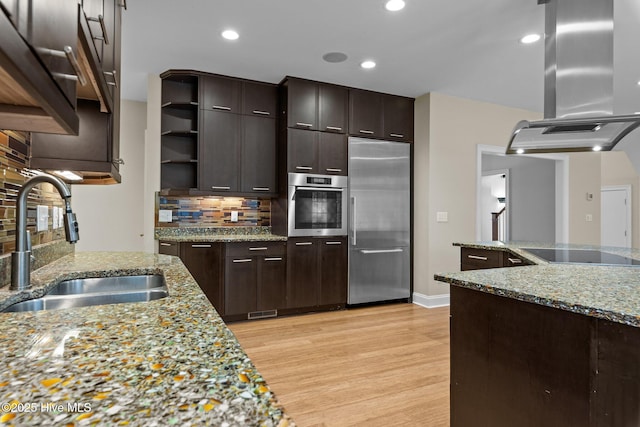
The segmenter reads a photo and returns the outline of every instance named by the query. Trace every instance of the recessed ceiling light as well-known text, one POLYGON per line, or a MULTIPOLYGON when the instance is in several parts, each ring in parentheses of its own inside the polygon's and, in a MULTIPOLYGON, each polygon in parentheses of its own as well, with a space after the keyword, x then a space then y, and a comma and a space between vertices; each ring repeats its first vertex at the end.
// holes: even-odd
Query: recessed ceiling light
POLYGON ((376 65, 375 61, 367 60, 365 61, 364 61, 360 64, 362 68, 367 69, 371 69, 375 67, 376 65))
POLYGON ((542 35, 538 34, 529 34, 527 35, 526 35, 520 39, 520 42, 524 44, 531 44, 536 42, 540 40, 542 35))
POLYGON ((347 59, 347 55, 341 52, 331 52, 327 53, 322 57, 324 61, 332 63, 338 63, 343 62, 347 59))
POLYGON ((221 33, 222 37, 228 40, 235 40, 239 38, 239 34, 236 31, 232 30, 226 30, 221 33))
POLYGON ((596 152, 601 151, 602 149, 602 147, 598 145, 595 146, 591 149, 596 152))
POLYGON ((390 11, 398 11, 404 8, 406 3, 402 0, 390 0, 385 4, 385 8, 390 11))

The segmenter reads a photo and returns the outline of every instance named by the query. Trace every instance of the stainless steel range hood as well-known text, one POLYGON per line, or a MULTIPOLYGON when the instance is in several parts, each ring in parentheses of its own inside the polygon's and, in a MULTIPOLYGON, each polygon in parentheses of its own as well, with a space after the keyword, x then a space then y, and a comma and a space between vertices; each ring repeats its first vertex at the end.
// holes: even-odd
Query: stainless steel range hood
POLYGON ((623 138, 640 125, 640 114, 613 116, 613 0, 539 0, 538 4, 545 4, 545 68, 544 121, 520 121, 514 129, 506 153, 511 154, 583 151, 609 151, 623 138))

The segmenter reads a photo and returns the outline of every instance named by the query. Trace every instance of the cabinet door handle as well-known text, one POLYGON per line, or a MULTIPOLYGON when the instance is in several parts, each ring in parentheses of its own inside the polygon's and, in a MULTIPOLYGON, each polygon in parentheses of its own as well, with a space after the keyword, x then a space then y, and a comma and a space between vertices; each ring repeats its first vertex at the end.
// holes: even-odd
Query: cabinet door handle
POLYGON ((87 84, 87 79, 83 72, 73 51, 73 47, 66 45, 62 51, 45 48, 36 48, 36 51, 41 54, 64 58, 65 56, 75 72, 75 76, 71 75, 63 74, 56 73, 55 76, 59 77, 72 80, 77 80, 83 86, 87 84))
POLYGON ((231 261, 234 263, 243 263, 252 262, 252 259, 248 258, 250 259, 235 259, 231 261))
POLYGON ((403 134, 390 133, 389 135, 392 137, 401 138, 405 137, 404 136, 403 134))
POLYGON ((329 172, 342 172, 342 169, 338 168, 326 168, 326 171, 329 172))
POLYGON ((269 249, 266 247, 251 247, 250 246, 249 251, 263 251, 269 249))
POLYGON ((160 246, 165 246, 170 247, 168 246, 172 246, 174 245, 170 243, 160 242, 160 246))
POLYGON ((210 248, 213 246, 210 244, 192 244, 191 247, 194 248, 210 248))
POLYGON ((127 9, 127 5, 126 0, 121 0, 118 2, 118 6, 121 7, 123 7, 126 11, 127 9))
POLYGON ((297 121, 296 126, 305 127, 312 127, 313 125, 314 124, 299 122, 298 123, 297 121))
POLYGON ((270 191, 270 188, 268 187, 253 187, 252 190, 255 191, 270 191))
POLYGON ((471 259, 479 260, 483 261, 487 261, 488 259, 489 258, 480 256, 472 255, 468 255, 468 258, 471 259))
POLYGON ((360 133, 367 134, 374 134, 374 132, 369 130, 359 130, 360 133))
POLYGON ((217 190, 230 190, 230 187, 228 186, 211 186, 212 189, 217 190))
POLYGON ((259 110, 253 110, 252 113, 255 114, 260 115, 264 115, 269 116, 270 114, 270 112, 259 110))
POLYGON ((342 245, 342 242, 338 241, 328 241, 324 243, 327 245, 342 245))
POLYGON ((296 242, 295 245, 298 246, 308 246, 314 244, 311 242, 296 242))
POLYGON ((108 85, 114 86, 117 88, 118 88, 117 77, 117 72, 118 71, 114 70, 111 72, 104 71, 103 74, 106 76, 110 76, 113 78, 113 82, 107 82, 108 85))
POLYGON ((102 33, 102 37, 93 37, 94 39, 101 40, 103 41, 105 45, 109 45, 108 35, 103 15, 98 15, 98 17, 97 18, 91 17, 87 17, 87 20, 93 22, 99 22, 101 29, 102 33))
POLYGON ((512 263, 513 264, 522 264, 523 261, 521 259, 515 258, 508 258, 508 261, 512 263))
POLYGON ((328 126, 326 126, 327 131, 328 130, 337 131, 342 131, 342 127, 328 126))
POLYGON ((307 166, 296 166, 295 169, 300 170, 311 170, 314 168, 307 166))
POLYGON ((213 105, 212 108, 215 109, 227 111, 230 111, 231 109, 231 107, 223 106, 213 105))
POLYGON ((268 258, 264 258, 264 261, 282 261, 283 258, 281 257, 272 257, 268 258))

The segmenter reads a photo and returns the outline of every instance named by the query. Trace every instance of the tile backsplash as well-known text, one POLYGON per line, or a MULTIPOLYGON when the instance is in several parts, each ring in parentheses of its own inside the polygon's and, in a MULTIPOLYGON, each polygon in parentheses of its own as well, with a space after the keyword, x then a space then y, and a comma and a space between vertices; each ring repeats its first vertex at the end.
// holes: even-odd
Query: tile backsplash
POLYGON ((216 227, 231 226, 235 227, 242 226, 270 226, 271 210, 271 201, 267 199, 255 199, 232 197, 171 196, 165 196, 156 192, 155 227, 216 227), (171 211, 171 222, 159 222, 159 210, 171 211), (238 222, 231 222, 232 211, 238 212, 238 222))
MULTIPOLYGON (((33 171, 29 170, 30 146, 29 134, 9 131, 0 131, 0 255, 10 254, 15 248, 16 202, 18 193, 23 183, 35 174, 33 171)), ((27 229, 31 231, 33 246, 66 238, 65 237, 63 228, 52 230, 53 218, 51 211, 52 206, 64 208, 64 202, 55 188, 48 183, 38 185, 29 193, 27 209, 27 229), (48 231, 36 232, 36 205, 45 205, 49 207, 49 222, 48 231)))

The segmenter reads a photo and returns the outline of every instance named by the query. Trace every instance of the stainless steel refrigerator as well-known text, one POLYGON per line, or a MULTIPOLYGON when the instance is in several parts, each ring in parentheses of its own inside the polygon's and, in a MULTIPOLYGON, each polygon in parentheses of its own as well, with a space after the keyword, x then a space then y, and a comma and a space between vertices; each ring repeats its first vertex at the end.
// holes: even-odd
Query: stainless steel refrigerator
POLYGON ((408 299, 410 295, 410 241, 411 237, 410 224, 410 185, 411 157, 410 144, 385 141, 378 141, 359 138, 349 138, 349 282, 348 305, 391 300, 408 299))

